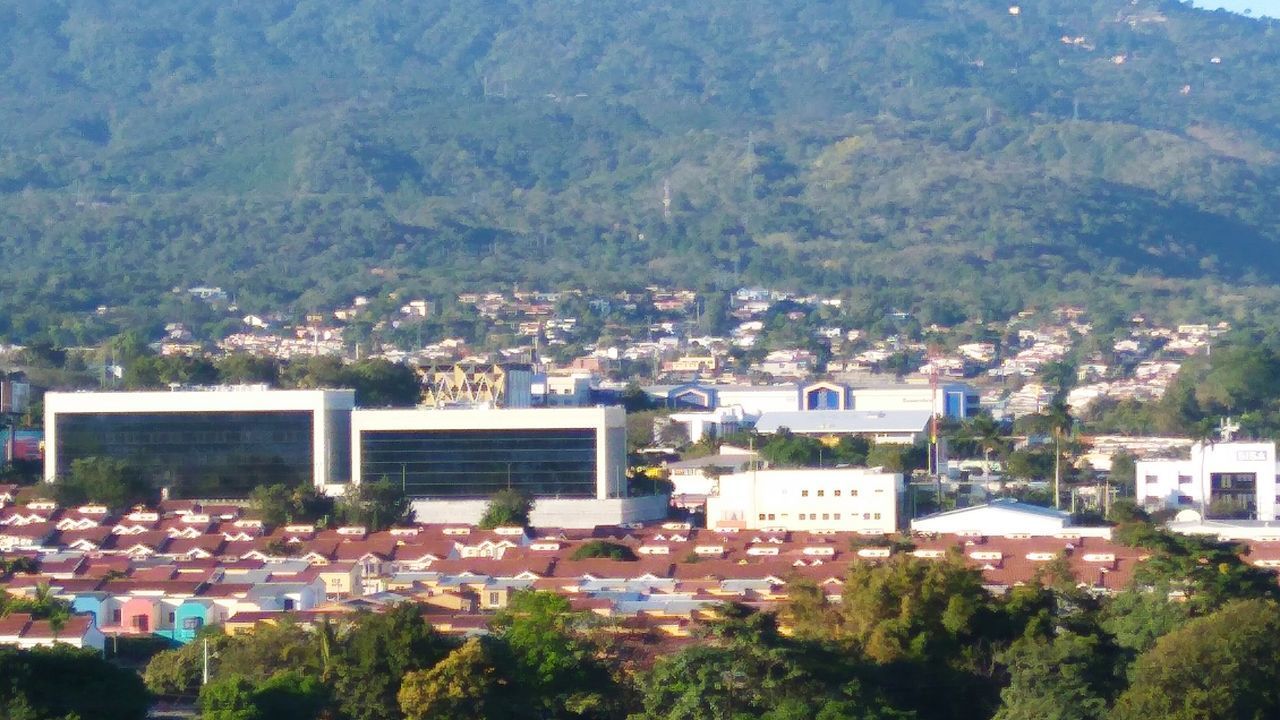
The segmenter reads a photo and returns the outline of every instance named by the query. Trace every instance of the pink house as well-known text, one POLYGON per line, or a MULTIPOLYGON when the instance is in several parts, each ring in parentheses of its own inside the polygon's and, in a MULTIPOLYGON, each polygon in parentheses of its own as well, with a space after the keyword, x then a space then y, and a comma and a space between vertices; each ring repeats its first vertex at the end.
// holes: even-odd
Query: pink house
POLYGON ((112 624, 116 627, 110 628, 126 634, 148 634, 158 629, 159 599, 150 597, 132 597, 125 601, 119 609, 120 617, 112 624))

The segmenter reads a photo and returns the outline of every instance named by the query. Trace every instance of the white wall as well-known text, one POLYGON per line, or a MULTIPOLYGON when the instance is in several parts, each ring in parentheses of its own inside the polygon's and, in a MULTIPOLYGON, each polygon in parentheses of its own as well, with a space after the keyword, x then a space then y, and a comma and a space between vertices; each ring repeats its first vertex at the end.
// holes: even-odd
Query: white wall
POLYGON ((751 471, 720 477, 717 493, 707 499, 707 523, 709 528, 740 529, 784 528, 790 530, 829 530, 889 533, 896 531, 903 478, 901 474, 882 473, 861 469, 786 469, 751 471))
POLYGON ((765 412, 784 411, 795 411, 800 409, 800 394, 797 385, 741 387, 709 386, 716 390, 718 408, 725 408, 739 406, 744 413, 757 416, 765 412))
MULTIPOLYGON (((535 500, 529 523, 535 527, 555 527, 571 529, 587 529, 602 525, 616 525, 640 522, 651 522, 666 518, 670 500, 668 495, 635 498, 591 499, 547 499, 535 500)), ((488 500, 418 500, 411 503, 415 520, 420 523, 456 523, 475 524, 481 519, 488 504, 488 500)))

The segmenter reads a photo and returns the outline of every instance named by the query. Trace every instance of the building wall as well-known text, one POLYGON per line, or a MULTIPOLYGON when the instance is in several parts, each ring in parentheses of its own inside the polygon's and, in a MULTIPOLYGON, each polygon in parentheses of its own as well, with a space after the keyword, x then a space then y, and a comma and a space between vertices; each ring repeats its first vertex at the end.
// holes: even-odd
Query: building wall
POLYGON ((60 464, 64 464, 61 454, 63 447, 58 438, 58 418, 73 415, 167 415, 196 414, 215 417, 221 413, 229 417, 233 413, 310 412, 312 420, 311 482, 320 487, 331 485, 347 473, 333 463, 341 457, 330 456, 329 443, 333 440, 349 442, 340 426, 333 424, 332 416, 336 413, 344 414, 354 407, 354 390, 269 390, 228 388, 223 390, 159 392, 46 393, 45 401, 46 448, 44 474, 47 481, 56 481, 60 464))
POLYGON ((936 394, 929 385, 911 385, 882 388, 854 388, 851 392, 851 410, 923 410, 950 417, 963 418, 975 413, 977 409, 977 393, 965 383, 945 383, 938 386, 936 394))
POLYGON ((782 386, 734 387, 723 387, 711 386, 716 390, 717 406, 722 407, 740 406, 745 413, 755 415, 773 411, 794 411, 800 409, 800 395, 798 387, 794 385, 782 386))
POLYGON ((865 469, 790 469, 747 472, 723 476, 719 480, 717 493, 707 499, 707 525, 714 529, 766 529, 856 531, 871 533, 890 533, 897 530, 899 505, 903 486, 903 475, 873 472, 865 469))
POLYGON ((1277 516, 1277 477, 1280 473, 1276 452, 1276 444, 1272 442, 1224 442, 1211 444, 1197 443, 1192 445, 1189 459, 1169 460, 1165 459, 1137 461, 1136 467, 1137 494, 1143 503, 1154 507, 1203 509, 1206 499, 1212 496, 1212 475, 1225 473, 1243 473, 1255 475, 1256 480, 1255 499, 1257 520, 1275 520, 1277 516))
MULTIPOLYGON (((670 499, 665 495, 643 497, 599 499, 559 499, 545 498, 536 500, 530 518, 530 524, 536 527, 559 527, 575 529, 588 529, 600 525, 619 525, 661 520, 666 518, 670 499)), ((489 502, 477 499, 473 500, 415 500, 411 505, 415 520, 421 523, 478 523, 489 502)))

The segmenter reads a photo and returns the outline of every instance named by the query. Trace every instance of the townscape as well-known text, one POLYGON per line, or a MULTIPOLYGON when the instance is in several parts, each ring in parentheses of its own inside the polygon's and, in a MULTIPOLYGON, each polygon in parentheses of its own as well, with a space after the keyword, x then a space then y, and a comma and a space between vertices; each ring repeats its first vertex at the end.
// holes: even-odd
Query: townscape
POLYGON ((989 0, 715 0, 633 3, 442 0, 52 0, 0 4, 0 542, 0 720, 1263 720, 1280 716, 1280 78, 1275 26, 1280 0, 1092 0, 1083 4, 989 0))

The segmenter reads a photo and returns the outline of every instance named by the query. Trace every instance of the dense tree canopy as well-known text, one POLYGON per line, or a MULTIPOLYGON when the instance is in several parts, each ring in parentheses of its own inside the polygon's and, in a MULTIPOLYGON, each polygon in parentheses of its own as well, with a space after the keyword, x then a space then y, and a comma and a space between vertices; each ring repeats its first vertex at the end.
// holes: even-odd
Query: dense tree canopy
MULTIPOLYGON (((1188 317, 1212 308, 1244 318, 1268 319, 1277 304, 1276 152, 1280 151, 1280 76, 1268 23, 1163 0, 1110 0, 1028 5, 1012 16, 1006 2, 894 0, 583 4, 566 7, 552 0, 476 6, 471 2, 344 1, 322 12, 305 0, 62 1, 0 4, 0 93, 13 100, 0 111, 0 253, 9 271, 0 278, 0 337, 83 345, 127 326, 155 333, 175 319, 213 337, 237 328, 239 318, 172 289, 215 284, 231 292, 241 312, 300 314, 333 307, 356 294, 403 290, 442 299, 463 285, 615 286, 658 281, 720 287, 758 283, 843 292, 858 308, 912 307, 930 321, 1000 316, 1050 296, 1123 311, 1140 304, 1161 315, 1188 317)), ((370 344, 395 332, 371 323, 352 336, 370 344)), ((133 379, 151 382, 167 374, 146 360, 133 379)), ((238 378, 271 378, 270 368, 241 367, 238 378)))

